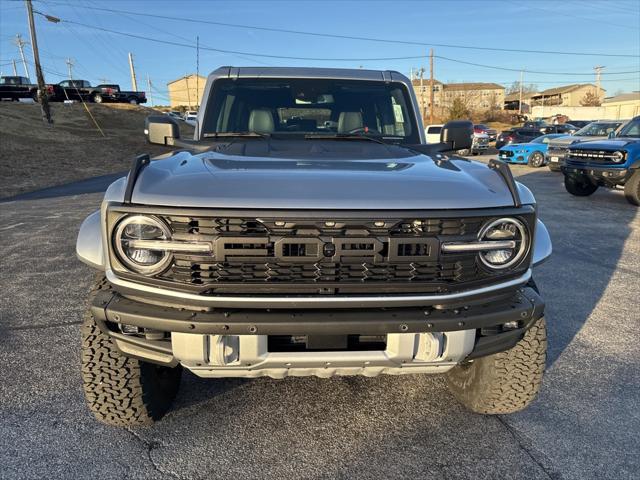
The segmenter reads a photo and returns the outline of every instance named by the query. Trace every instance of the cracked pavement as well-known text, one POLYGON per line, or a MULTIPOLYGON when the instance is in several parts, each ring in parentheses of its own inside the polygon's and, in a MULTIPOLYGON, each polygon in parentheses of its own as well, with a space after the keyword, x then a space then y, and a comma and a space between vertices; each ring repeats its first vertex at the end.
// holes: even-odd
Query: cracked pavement
POLYGON ((549 351, 545 380, 539 399, 525 411, 511 416, 489 417, 470 414, 455 402, 439 376, 312 378, 203 380, 186 372, 175 406, 163 420, 150 428, 120 429, 97 424, 85 408, 80 379, 80 338, 79 325, 93 273, 75 258, 74 243, 81 220, 99 205, 101 194, 58 189, 48 198, 0 203, 0 429, 0 478, 185 478, 323 478, 568 479, 628 479, 640 477, 640 420, 637 409, 640 402, 640 296, 640 210, 627 203, 621 193, 601 190, 589 198, 574 198, 565 193, 559 174, 513 166, 514 174, 533 190, 554 243, 554 257, 536 270, 536 278, 547 304, 549 351))

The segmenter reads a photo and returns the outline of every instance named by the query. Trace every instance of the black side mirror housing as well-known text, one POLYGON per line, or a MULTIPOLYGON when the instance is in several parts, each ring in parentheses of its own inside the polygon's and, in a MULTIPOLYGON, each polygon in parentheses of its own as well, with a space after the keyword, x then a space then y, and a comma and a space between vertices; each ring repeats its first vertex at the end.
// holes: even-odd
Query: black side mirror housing
POLYGON ((176 140, 180 139, 180 132, 178 124, 171 118, 165 115, 150 115, 145 120, 145 127, 144 132, 149 143, 163 145, 174 145, 176 140))
POLYGON ((441 143, 446 144, 446 149, 441 151, 454 151, 468 149, 472 147, 474 129, 472 121, 459 120, 447 122, 441 130, 440 139, 441 143))

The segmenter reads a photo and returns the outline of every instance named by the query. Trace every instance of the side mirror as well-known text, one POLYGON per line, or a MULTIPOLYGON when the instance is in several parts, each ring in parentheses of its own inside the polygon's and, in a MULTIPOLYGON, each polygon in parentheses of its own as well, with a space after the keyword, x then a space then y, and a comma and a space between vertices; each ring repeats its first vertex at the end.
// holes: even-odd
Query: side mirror
POLYGON ((609 132, 607 137, 609 138, 607 139, 611 139, 615 138, 616 134, 615 131, 611 131, 612 132, 609 132))
POLYGON ((180 132, 178 124, 170 117, 163 115, 153 115, 147 117, 145 121, 145 127, 144 132, 149 143, 164 145, 174 145, 175 141, 180 138, 180 132))
POLYGON ((440 136, 440 142, 446 144, 448 150, 453 151, 470 149, 472 147, 474 130, 472 121, 457 120, 446 123, 442 128, 440 136))

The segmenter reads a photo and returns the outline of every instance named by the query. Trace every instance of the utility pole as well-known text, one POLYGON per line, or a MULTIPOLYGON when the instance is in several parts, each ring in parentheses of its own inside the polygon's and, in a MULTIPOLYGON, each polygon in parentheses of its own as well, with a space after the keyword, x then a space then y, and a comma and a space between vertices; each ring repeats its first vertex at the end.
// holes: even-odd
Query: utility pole
POLYGON ((28 42, 25 42, 20 34, 16 34, 16 36, 15 43, 19 50, 21 57, 25 74, 27 78, 31 78, 29 72, 24 53, 24 46, 28 42))
POLYGON ((602 66, 595 66, 594 68, 596 76, 596 85, 597 87, 596 96, 599 102, 600 99, 601 87, 601 76, 602 70, 606 67, 602 66))
POLYGON ((520 74, 519 93, 519 107, 518 111, 520 116, 522 114, 522 110, 523 92, 523 80, 524 70, 521 70, 520 74))
POLYGON ((200 100, 199 83, 199 36, 197 36, 196 39, 196 91, 196 95, 197 99, 196 100, 197 108, 199 109, 200 100))
POLYGON ((12 59, 13 72, 14 76, 18 76, 16 63, 15 59, 12 59))
POLYGON ((133 61, 133 57, 132 53, 129 53, 128 56, 130 69, 132 85, 132 89, 135 91, 138 91, 136 78, 134 66, 133 61))
POLYGON ((189 77, 188 75, 183 78, 185 78, 186 88, 188 100, 188 107, 190 111, 191 109, 191 103, 190 94, 189 85, 188 81, 189 77))
POLYGON ((52 123, 48 99, 46 94, 44 78, 40 64, 39 51, 37 41, 33 11, 31 0, 25 0, 28 18, 31 43, 33 54, 38 87, 38 98, 41 105, 43 120, 50 124, 52 123))
POLYGON ((434 93, 434 54, 433 49, 430 49, 430 100, 429 119, 430 125, 434 123, 435 94, 434 93))
POLYGON ((149 100, 152 106, 154 106, 154 104, 152 94, 152 88, 150 78, 148 73, 147 75, 147 84, 149 100))
POLYGON ((69 80, 72 80, 73 79, 72 70, 74 63, 72 59, 71 58, 67 58, 65 63, 66 63, 68 70, 68 76, 69 80))

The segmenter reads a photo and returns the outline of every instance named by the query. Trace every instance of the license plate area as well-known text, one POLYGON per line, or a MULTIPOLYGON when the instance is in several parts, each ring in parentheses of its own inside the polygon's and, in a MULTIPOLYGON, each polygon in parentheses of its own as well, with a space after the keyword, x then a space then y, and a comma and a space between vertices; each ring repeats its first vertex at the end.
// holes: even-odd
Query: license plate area
POLYGON ((387 344, 387 335, 356 335, 272 335, 268 336, 268 352, 302 352, 311 351, 315 352, 320 351, 385 351, 387 344))

